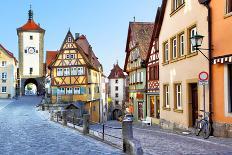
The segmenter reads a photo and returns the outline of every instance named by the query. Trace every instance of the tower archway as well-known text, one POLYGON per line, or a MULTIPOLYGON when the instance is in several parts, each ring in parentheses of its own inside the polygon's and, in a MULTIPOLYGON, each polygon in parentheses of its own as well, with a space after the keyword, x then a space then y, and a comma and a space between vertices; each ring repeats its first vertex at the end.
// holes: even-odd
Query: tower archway
POLYGON ((31 79, 27 79, 24 83, 24 88, 23 86, 24 90, 24 95, 37 95, 38 88, 38 84, 36 80, 37 79, 29 78, 31 79))

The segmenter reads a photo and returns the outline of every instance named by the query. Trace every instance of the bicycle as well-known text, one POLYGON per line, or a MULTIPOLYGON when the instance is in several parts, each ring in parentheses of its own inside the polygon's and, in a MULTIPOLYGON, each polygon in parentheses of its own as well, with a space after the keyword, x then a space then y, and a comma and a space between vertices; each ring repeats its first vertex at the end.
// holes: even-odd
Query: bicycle
POLYGON ((210 112, 206 112, 202 110, 199 110, 204 113, 204 117, 203 115, 199 115, 200 118, 201 116, 201 119, 196 121, 195 128, 195 135, 198 136, 199 136, 202 131, 203 133, 203 137, 204 139, 208 139, 210 135, 211 131, 211 124, 209 122, 209 118, 210 112))

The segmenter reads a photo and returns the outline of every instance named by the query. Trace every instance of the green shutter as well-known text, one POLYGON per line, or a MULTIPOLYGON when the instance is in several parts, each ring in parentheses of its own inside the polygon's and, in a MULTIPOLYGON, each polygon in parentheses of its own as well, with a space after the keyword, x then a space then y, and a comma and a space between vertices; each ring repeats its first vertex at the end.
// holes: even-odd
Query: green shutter
POLYGON ((85 94, 86 92, 86 91, 85 87, 81 87, 80 90, 81 94, 85 94))
POLYGON ((57 88, 52 88, 52 95, 57 95, 57 88))

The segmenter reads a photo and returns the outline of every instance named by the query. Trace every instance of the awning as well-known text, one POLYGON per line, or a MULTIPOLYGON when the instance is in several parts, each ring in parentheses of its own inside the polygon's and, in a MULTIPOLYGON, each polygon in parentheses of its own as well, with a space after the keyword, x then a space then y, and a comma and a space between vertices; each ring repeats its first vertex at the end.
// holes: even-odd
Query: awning
POLYGON ((213 58, 213 64, 222 63, 220 64, 227 63, 232 63, 232 54, 228 55, 227 55, 213 58))

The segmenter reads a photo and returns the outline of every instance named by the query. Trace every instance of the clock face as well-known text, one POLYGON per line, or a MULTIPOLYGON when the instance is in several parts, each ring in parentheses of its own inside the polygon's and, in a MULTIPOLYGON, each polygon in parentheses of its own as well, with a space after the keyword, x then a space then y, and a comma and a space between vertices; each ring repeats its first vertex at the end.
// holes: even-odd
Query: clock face
POLYGON ((35 52, 35 48, 34 47, 30 47, 29 46, 28 51, 30 54, 34 54, 35 52))

